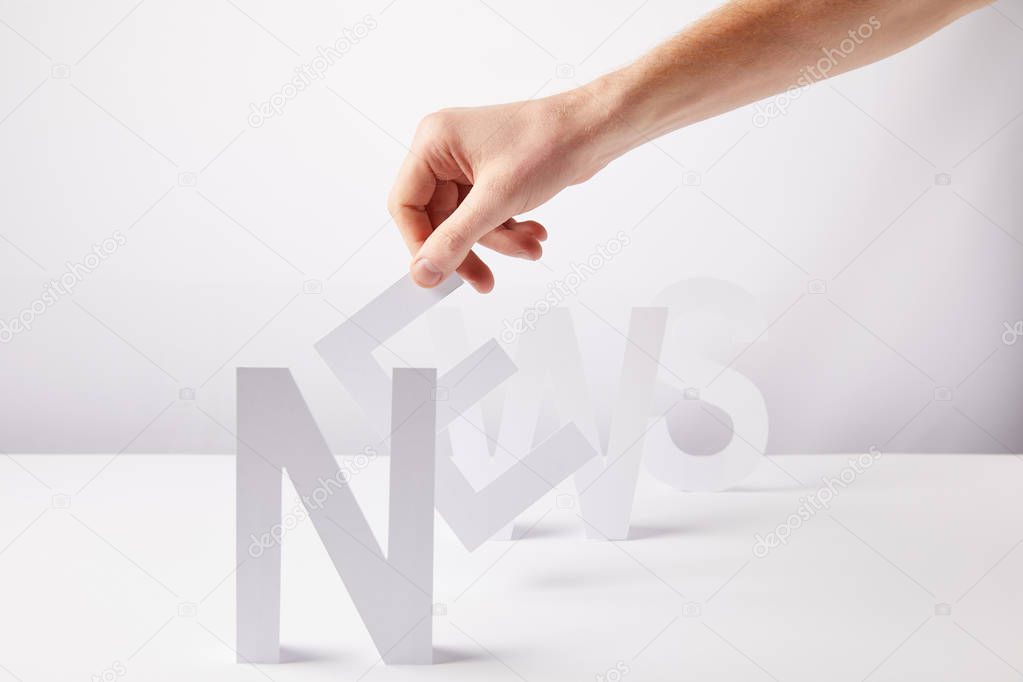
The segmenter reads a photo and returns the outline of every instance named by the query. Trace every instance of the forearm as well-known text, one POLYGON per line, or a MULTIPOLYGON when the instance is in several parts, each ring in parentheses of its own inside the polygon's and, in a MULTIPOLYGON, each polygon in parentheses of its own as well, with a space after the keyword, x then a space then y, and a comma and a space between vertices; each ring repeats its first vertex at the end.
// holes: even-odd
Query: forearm
POLYGON ((600 78, 575 92, 579 106, 601 121, 590 126, 600 130, 595 163, 599 165, 655 137, 793 87, 803 87, 824 78, 868 64, 905 49, 986 2, 978 0, 733 0, 690 26, 628 66, 600 78))
POLYGON ((412 255, 412 277, 423 286, 435 286, 456 269, 481 292, 493 287, 493 273, 471 249, 477 242, 500 253, 536 260, 548 231, 536 221, 518 221, 514 218, 541 205, 566 187, 587 180, 611 160, 657 136, 790 88, 803 86, 877 60, 904 49, 982 4, 984 0, 733 0, 629 65, 579 88, 545 98, 495 106, 452 109, 434 113, 423 120, 389 197, 389 207, 412 255))

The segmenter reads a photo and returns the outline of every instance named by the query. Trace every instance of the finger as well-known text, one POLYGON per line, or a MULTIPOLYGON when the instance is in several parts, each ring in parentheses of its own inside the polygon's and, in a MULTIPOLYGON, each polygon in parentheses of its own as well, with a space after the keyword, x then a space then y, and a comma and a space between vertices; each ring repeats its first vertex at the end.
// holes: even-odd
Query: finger
POLYGON ((471 284, 480 293, 488 293, 494 288, 494 277, 491 270, 474 252, 470 251, 468 255, 462 263, 456 270, 460 276, 471 284))
POLYGON ((522 221, 517 221, 513 219, 506 223, 509 229, 518 232, 524 232, 541 242, 546 241, 548 237, 548 233, 545 227, 537 221, 530 220, 522 221))
POLYGON ((432 198, 437 186, 437 181, 430 167, 420 156, 411 153, 405 158, 388 198, 388 208, 408 249, 414 254, 428 237, 433 230, 426 208, 432 198))
POLYGON ((539 241, 533 236, 527 232, 501 227, 486 234, 478 240, 480 244, 505 255, 531 260, 538 260, 542 254, 542 248, 539 241))
MULTIPOLYGON (((459 188, 456 183, 437 179, 434 192, 426 208, 431 224, 434 228, 439 225, 451 215, 457 207, 459 202, 459 188)), ((422 246, 422 242, 416 245, 416 250, 422 246)))
POLYGON ((429 287, 436 286, 465 260, 476 241, 495 226, 503 223, 510 217, 502 199, 489 190, 486 182, 474 186, 453 213, 430 234, 414 257, 412 272, 413 279, 422 286, 429 287))

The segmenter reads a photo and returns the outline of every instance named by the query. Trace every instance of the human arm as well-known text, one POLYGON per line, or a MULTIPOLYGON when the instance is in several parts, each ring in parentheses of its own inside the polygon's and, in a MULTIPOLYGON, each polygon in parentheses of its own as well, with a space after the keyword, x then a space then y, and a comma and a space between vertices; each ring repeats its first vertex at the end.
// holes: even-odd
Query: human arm
POLYGON ((515 217, 542 204, 567 187, 589 179, 612 160, 654 138, 792 87, 799 87, 879 60, 910 46, 987 2, 980 0, 733 0, 687 27, 634 62, 578 88, 540 99, 493 106, 441 110, 423 119, 389 197, 389 209, 412 256, 411 275, 421 286, 434 286, 456 270, 483 293, 493 288, 493 273, 472 249, 477 243, 507 255, 538 260, 548 231, 536 221, 516 222, 515 217))

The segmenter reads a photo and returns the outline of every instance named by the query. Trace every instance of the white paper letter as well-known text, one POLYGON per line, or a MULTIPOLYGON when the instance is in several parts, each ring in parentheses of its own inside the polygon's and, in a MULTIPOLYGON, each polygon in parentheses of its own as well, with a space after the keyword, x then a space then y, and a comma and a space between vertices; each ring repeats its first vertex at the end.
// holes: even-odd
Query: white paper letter
POLYGON ((272 529, 281 525, 281 468, 286 470, 380 654, 386 663, 432 663, 432 626, 435 432, 434 369, 395 369, 394 388, 389 534, 388 553, 385 557, 295 383, 288 369, 243 369, 238 369, 237 540, 237 649, 244 662, 276 662, 279 658, 280 548, 277 542, 257 543, 252 538, 274 537, 272 529))

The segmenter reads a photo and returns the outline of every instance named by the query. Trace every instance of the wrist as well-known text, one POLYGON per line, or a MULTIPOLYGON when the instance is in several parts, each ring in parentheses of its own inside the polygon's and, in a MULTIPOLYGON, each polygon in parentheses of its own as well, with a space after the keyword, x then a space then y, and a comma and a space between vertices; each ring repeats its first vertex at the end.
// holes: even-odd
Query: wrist
POLYGON ((631 66, 602 76, 584 85, 558 96, 564 98, 563 107, 571 111, 572 127, 576 132, 576 141, 581 157, 576 160, 587 173, 584 180, 619 156, 673 129, 670 122, 661 120, 654 102, 649 101, 652 90, 643 84, 640 74, 631 66))
POLYGON ((714 102, 708 95, 705 77, 689 68, 683 77, 680 68, 665 59, 647 57, 600 77, 578 89, 581 94, 602 105, 605 118, 602 124, 604 145, 615 156, 619 156, 654 139, 713 115, 714 102))
POLYGON ((555 117, 560 120, 557 126, 558 146, 577 174, 572 184, 585 181, 613 160, 642 143, 641 136, 634 131, 623 116, 624 112, 623 90, 613 78, 614 74, 609 74, 585 85, 556 95, 550 99, 555 117))

